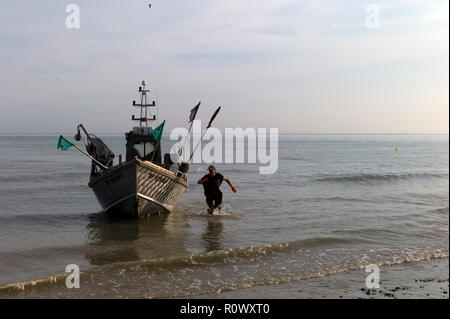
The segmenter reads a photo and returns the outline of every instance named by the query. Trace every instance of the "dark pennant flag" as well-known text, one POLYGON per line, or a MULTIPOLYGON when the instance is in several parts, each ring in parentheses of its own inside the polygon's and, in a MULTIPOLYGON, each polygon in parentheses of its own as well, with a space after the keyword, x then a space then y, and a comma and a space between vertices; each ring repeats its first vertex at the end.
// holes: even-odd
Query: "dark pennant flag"
POLYGON ((191 108, 191 112, 189 118, 189 122, 192 122, 195 118, 201 102, 200 100, 199 102, 192 110, 191 108))
POLYGON ((215 112, 209 122, 207 128, 210 128, 212 124, 213 121, 219 112, 221 108, 220 106, 215 112))

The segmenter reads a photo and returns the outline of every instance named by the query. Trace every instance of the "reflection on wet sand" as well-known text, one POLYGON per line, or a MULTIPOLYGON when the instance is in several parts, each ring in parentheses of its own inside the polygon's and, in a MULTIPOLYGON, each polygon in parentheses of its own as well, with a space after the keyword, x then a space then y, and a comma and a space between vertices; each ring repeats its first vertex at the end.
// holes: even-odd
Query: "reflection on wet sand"
POLYGON ((109 218, 105 213, 89 214, 89 223, 87 226, 89 243, 87 246, 84 255, 87 260, 93 265, 103 265, 115 262, 123 262, 144 259, 162 258, 162 257, 186 255, 188 252, 184 247, 184 241, 187 235, 188 226, 185 215, 177 213, 156 215, 138 219, 117 219, 109 218))
POLYGON ((223 226, 222 222, 218 219, 210 219, 207 223, 205 232, 203 233, 202 238, 202 243, 205 248, 206 251, 220 250, 223 249, 222 245, 222 241, 221 239, 223 230, 223 226))

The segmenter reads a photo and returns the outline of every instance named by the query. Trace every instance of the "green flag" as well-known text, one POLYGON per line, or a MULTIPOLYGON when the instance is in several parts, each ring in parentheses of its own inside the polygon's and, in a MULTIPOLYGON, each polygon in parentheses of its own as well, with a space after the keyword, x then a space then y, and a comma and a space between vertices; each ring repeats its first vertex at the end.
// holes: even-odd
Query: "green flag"
POLYGON ((60 149, 64 151, 68 149, 73 146, 74 146, 74 144, 65 139, 61 134, 58 141, 57 149, 60 149))
POLYGON ((160 140, 162 136, 163 128, 165 123, 165 119, 159 126, 152 130, 152 134, 155 140, 156 141, 160 141, 160 140))

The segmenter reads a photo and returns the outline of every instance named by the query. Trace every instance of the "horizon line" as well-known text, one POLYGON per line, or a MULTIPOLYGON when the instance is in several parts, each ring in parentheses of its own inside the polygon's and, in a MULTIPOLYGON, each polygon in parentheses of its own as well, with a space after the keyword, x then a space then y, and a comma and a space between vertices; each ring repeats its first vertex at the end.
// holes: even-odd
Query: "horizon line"
MULTIPOLYGON (((317 132, 313 133, 309 132, 286 132, 277 134, 281 135, 449 135, 449 132, 402 132, 404 133, 396 132, 346 132, 342 133, 334 132, 317 132)), ((42 135, 49 134, 47 135, 67 134, 71 134, 74 132, 70 132, 65 132, 0 132, 0 135, 4 134, 5 135, 30 135, 37 134, 42 135)), ((97 132, 94 134, 98 134, 121 135, 126 133, 121 132, 97 132)), ((168 133, 163 133, 163 136, 168 136, 168 133)))

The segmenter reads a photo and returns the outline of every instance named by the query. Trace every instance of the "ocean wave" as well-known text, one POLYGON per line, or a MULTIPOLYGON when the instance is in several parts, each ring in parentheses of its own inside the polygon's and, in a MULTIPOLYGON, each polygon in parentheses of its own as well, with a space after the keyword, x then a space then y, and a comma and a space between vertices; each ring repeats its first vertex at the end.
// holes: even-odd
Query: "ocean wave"
POLYGON ((448 248, 438 249, 431 248, 398 250, 387 248, 375 251, 340 248, 327 248, 319 250, 311 250, 307 247, 294 250, 289 250, 302 243, 296 242, 234 249, 177 257, 117 263, 80 272, 80 279, 83 289, 67 289, 64 284, 68 274, 58 274, 38 279, 7 284, 0 287, 0 297, 58 297, 81 298, 91 297, 142 298, 156 298, 185 297, 280 283, 326 276, 344 272, 363 269, 369 264, 375 263, 380 267, 437 259, 448 258, 448 248), (273 254, 278 251, 282 254, 273 254))
POLYGON ((22 224, 45 225, 52 222, 52 224, 56 222, 62 225, 64 224, 68 224, 74 221, 81 220, 88 220, 90 216, 94 216, 99 213, 82 212, 74 213, 56 213, 37 213, 23 214, 1 215, 0 218, 0 223, 3 226, 8 223, 22 224))
POLYGON ((292 203, 313 202, 331 201, 352 202, 352 203, 359 202, 359 203, 364 202, 370 203, 377 202, 377 199, 353 198, 355 197, 334 196, 329 196, 331 197, 307 197, 288 199, 287 202, 292 203))
POLYGON ((430 210, 430 212, 441 214, 443 214, 448 215, 449 213, 449 207, 444 207, 446 208, 442 208, 430 210))
POLYGON ((74 185, 58 183, 33 183, 23 182, 14 184, 14 187, 11 187, 0 189, 0 199, 7 197, 9 202, 20 201, 22 200, 25 192, 28 196, 31 195, 37 196, 45 200, 45 198, 52 199, 56 199, 55 193, 59 194, 63 193, 63 196, 70 196, 74 194, 89 194, 89 186, 82 184, 74 184, 74 185), (54 197, 49 197, 48 194, 49 194, 54 197))
POLYGON ((17 182, 22 183, 26 182, 40 183, 47 181, 57 182, 58 181, 66 181, 75 178, 88 178, 88 173, 84 172, 59 172, 56 174, 53 172, 48 172, 44 171, 38 174, 32 173, 20 174, 16 174, 8 176, 0 176, 0 183, 15 183, 17 182))
POLYGON ((221 250, 217 250, 185 256, 133 261, 125 263, 116 263, 105 266, 105 268, 113 269, 118 268, 140 266, 148 269, 153 268, 165 268, 169 269, 192 265, 206 264, 225 263, 233 262, 238 259, 243 260, 278 253, 284 253, 301 248, 309 248, 321 246, 333 246, 341 244, 347 244, 356 240, 334 237, 318 237, 288 242, 247 247, 243 248, 236 248, 221 250))
MULTIPOLYGON (((360 264, 352 266, 337 267, 316 271, 301 273, 284 275, 284 276, 245 280, 229 284, 225 284, 220 287, 221 288, 204 286, 199 289, 196 289, 172 292, 158 295, 146 295, 143 297, 152 299, 165 298, 185 298, 202 295, 215 294, 228 291, 232 291, 242 289, 246 289, 259 286, 273 285, 277 285, 290 282, 299 281, 330 276, 341 273, 366 269, 370 262, 364 262, 360 264)), ((428 261, 434 259, 444 259, 448 258, 448 252, 445 254, 431 254, 413 258, 408 258, 389 260, 377 263, 378 268, 379 267, 393 266, 428 261)))
POLYGON ((314 180, 321 182, 365 182, 367 183, 375 181, 385 181, 406 180, 418 178, 448 178, 448 174, 419 173, 411 173, 407 174, 362 174, 348 175, 330 176, 317 178, 314 180))
MULTIPOLYGON (((259 257, 277 253, 287 252, 294 249, 318 246, 336 244, 343 244, 354 240, 330 237, 319 237, 289 242, 247 247, 213 251, 191 255, 143 260, 130 261, 114 263, 97 268, 92 269, 84 272, 85 275, 101 272, 112 272, 116 270, 125 269, 130 270, 138 268, 153 269, 161 268, 168 269, 173 269, 198 265, 211 265, 219 263, 232 263, 237 260, 250 259, 254 257, 259 257)), ((27 281, 7 284, 0 287, 0 295, 5 292, 10 293, 14 291, 19 291, 41 286, 45 286, 49 283, 60 283, 64 281, 67 275, 63 274, 56 274, 48 277, 27 281)))

